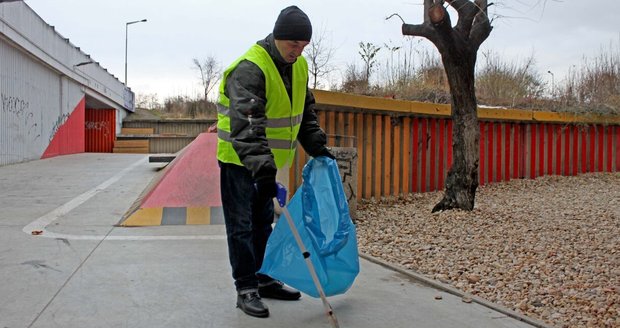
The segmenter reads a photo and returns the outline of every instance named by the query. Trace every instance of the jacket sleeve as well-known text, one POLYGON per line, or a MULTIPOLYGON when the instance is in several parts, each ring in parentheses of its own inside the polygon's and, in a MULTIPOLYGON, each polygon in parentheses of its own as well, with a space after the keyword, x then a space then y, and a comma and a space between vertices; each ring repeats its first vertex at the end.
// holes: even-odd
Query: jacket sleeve
POLYGON ((302 121, 297 139, 307 153, 313 157, 317 157, 327 151, 326 146, 326 135, 319 125, 315 111, 315 99, 310 89, 308 87, 306 94, 305 106, 302 121))
POLYGON ((265 131, 267 122, 265 112, 266 99, 265 90, 265 77, 259 67, 248 61, 242 61, 227 77, 225 89, 226 94, 230 100, 231 139, 233 148, 246 168, 251 171, 255 180, 273 179, 277 171, 273 155, 269 149, 265 131))

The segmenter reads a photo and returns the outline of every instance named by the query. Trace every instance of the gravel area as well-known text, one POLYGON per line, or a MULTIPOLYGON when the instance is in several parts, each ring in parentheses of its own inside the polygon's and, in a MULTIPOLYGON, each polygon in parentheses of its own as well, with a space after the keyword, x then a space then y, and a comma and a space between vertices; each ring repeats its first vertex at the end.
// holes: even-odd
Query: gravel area
POLYGON ((360 251, 451 285, 461 290, 558 327, 620 327, 620 173, 598 173, 571 177, 548 176, 530 180, 513 180, 509 182, 485 185, 478 188, 475 209, 470 212, 455 210, 432 214, 431 209, 441 199, 443 192, 414 194, 404 197, 362 202, 358 208, 357 226, 360 251))

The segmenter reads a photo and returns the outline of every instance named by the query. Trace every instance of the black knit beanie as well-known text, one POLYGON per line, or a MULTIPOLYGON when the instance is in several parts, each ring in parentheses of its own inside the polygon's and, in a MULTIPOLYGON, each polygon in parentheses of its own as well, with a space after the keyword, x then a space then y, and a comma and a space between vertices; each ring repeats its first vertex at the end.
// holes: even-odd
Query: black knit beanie
POLYGON ((312 28, 311 23, 307 15, 300 9, 296 6, 289 6, 281 11, 275 23, 273 31, 274 38, 278 40, 310 41, 312 34, 312 28))

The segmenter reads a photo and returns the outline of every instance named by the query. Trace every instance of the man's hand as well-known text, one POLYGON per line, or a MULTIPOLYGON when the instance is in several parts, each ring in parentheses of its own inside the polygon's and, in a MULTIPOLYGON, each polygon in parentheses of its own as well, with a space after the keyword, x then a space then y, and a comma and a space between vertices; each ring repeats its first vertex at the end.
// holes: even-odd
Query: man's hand
POLYGON ((327 147, 323 147, 323 149, 317 154, 317 158, 319 156, 324 156, 334 160, 336 159, 332 153, 331 153, 329 148, 327 147))
POLYGON ((268 176, 270 177, 262 177, 256 180, 255 186, 256 188, 256 197, 258 203, 261 204, 267 203, 267 201, 272 200, 277 194, 277 185, 274 177, 268 176))

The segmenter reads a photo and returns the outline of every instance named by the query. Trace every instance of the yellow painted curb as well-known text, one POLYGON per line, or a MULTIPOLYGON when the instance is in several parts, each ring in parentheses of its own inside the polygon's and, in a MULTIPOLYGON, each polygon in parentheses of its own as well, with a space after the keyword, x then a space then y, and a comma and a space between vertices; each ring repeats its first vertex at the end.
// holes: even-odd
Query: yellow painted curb
MULTIPOLYGON (((395 112, 434 116, 439 117, 451 117, 451 105, 401 100, 386 98, 374 97, 321 90, 312 90, 317 104, 355 108, 363 111, 365 110, 395 112)), ((486 108, 478 108, 478 118, 482 120, 516 121, 529 122, 592 124, 620 125, 620 116, 607 116, 592 114, 585 114, 563 113, 533 110, 486 108)))
POLYGON ((222 224, 224 223, 222 210, 221 207, 205 207, 193 208, 179 207, 173 208, 166 207, 162 208, 140 208, 132 213, 117 226, 126 227, 150 226, 171 225, 199 225, 222 224))
POLYGON ((125 220, 119 225, 122 226, 127 227, 132 226, 157 226, 161 224, 163 213, 163 208, 140 208, 133 213, 125 220))

